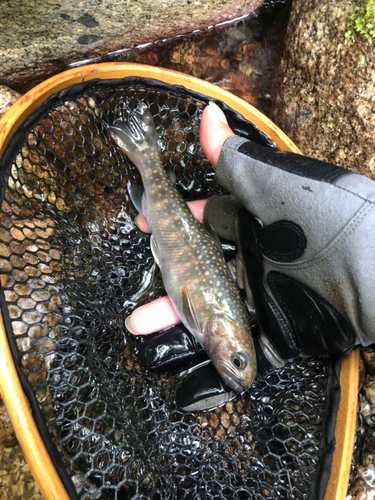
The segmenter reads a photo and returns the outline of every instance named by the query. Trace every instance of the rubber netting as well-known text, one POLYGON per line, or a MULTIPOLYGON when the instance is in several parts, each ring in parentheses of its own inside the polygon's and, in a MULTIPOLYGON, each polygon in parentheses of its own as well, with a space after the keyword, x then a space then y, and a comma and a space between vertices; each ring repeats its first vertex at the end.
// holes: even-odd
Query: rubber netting
MULTIPOLYGON (((129 78, 122 81, 94 81, 72 87, 50 98, 19 129, 2 159, 3 197, 0 219, 0 261, 2 292, 2 311, 17 368, 41 433, 71 498, 92 499, 302 499, 316 497, 311 491, 319 464, 329 473, 333 427, 325 426, 328 372, 332 361, 325 359, 306 359, 257 379, 251 389, 233 401, 212 411, 185 413, 174 403, 173 378, 170 374, 155 375, 142 368, 137 359, 138 340, 124 329, 124 319, 134 307, 163 294, 162 282, 151 255, 148 236, 139 232, 132 221, 136 213, 128 197, 127 181, 141 182, 136 169, 111 141, 106 125, 144 101, 151 109, 160 139, 163 163, 175 170, 178 188, 187 200, 222 192, 215 182, 213 171, 200 149, 198 133, 201 113, 209 99, 178 86, 169 86, 150 80, 129 78), (328 457, 319 457, 329 449, 328 457)), ((221 103, 232 127, 240 134, 271 147, 271 141, 237 113, 221 103)), ((333 407, 328 416, 333 418, 337 408, 333 407)))

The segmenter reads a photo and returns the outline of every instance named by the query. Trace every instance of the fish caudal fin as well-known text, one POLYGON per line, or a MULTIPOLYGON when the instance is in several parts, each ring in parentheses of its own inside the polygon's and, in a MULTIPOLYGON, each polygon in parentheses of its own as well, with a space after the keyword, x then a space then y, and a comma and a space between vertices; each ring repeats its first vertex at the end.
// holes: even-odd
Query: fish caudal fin
POLYGON ((140 106, 135 110, 130 112, 127 122, 119 120, 115 121, 112 126, 109 126, 109 130, 112 137, 120 148, 124 149, 128 157, 136 164, 137 154, 143 152, 150 147, 157 148, 157 136, 152 117, 146 106, 147 105, 140 106))

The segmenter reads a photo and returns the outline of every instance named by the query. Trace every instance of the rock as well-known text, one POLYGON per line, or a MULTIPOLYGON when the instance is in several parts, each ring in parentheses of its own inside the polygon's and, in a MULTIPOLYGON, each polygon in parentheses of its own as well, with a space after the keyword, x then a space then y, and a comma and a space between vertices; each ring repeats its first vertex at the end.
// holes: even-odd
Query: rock
POLYGON ((181 71, 194 76, 199 77, 202 71, 200 63, 201 53, 200 48, 193 42, 188 41, 178 45, 171 53, 170 56, 170 62, 181 70, 181 71))
POLYGON ((225 36, 221 39, 220 43, 221 49, 225 52, 233 52, 241 44, 247 42, 252 42, 259 37, 259 24, 255 18, 251 24, 251 25, 230 28, 225 32, 225 36))
POLYGON ((362 474, 357 478, 355 485, 351 488, 350 493, 346 498, 349 500, 372 500, 374 497, 374 484, 375 472, 372 468, 368 470, 364 470, 362 474))
POLYGON ((230 71, 224 73, 221 77, 216 83, 222 88, 236 95, 247 102, 251 104, 256 105, 259 94, 256 83, 253 79, 246 75, 239 72, 230 71))
POLYGON ((0 405, 0 445, 10 448, 16 446, 18 442, 10 419, 7 411, 3 402, 1 400, 0 405))
POLYGON ((208 75, 214 72, 215 68, 219 68, 221 60, 221 50, 218 43, 214 40, 204 38, 204 39, 198 42, 193 40, 185 41, 174 46, 169 55, 169 59, 166 65, 169 68, 177 70, 197 77, 202 79, 206 79, 208 75))
POLYGON ((24 457, 21 447, 19 445, 10 448, 0 445, 0 498, 4 500, 43 500, 43 498, 39 491, 28 465, 24 457))
POLYGON ((298 146, 304 154, 346 167, 375 179, 375 52, 372 45, 361 35, 357 35, 354 43, 345 41, 345 33, 348 21, 356 5, 356 0, 327 0, 293 0, 286 36, 284 53, 280 65, 280 91, 270 116, 298 146))
MULTIPOLYGON (((0 84, 5 84, 24 92, 46 77, 87 60, 98 62, 98 58, 114 52, 121 51, 139 45, 168 39, 205 29, 209 26, 250 14, 260 7, 264 0, 161 0, 157 2, 150 0, 139 0, 135 2, 113 2, 109 0, 82 0, 76 3, 65 0, 35 0, 31 2, 2 2, 0 20, 0 84)), ((228 44, 237 43, 233 38, 246 37, 246 33, 237 34, 233 32, 231 38, 228 34, 228 44)))
POLYGON ((361 356, 364 362, 365 367, 367 371, 370 375, 375 376, 375 351, 361 351, 361 356))
POLYGON ((261 50, 261 46, 259 43, 251 42, 253 43, 242 42, 238 48, 233 52, 233 59, 244 62, 249 60, 250 59, 259 57, 261 50))
POLYGON ((33 476, 26 461, 21 448, 19 445, 8 414, 2 401, 0 398, 0 498, 6 500, 42 500, 42 497, 36 484, 33 476))
MULTIPOLYGON (((222 48, 228 45, 228 33, 224 32, 215 37, 204 37, 200 40, 185 40, 175 45, 170 52, 166 61, 162 58, 157 61, 161 66, 166 67, 192 75, 217 85, 256 106, 258 102, 259 92, 257 85, 261 70, 259 66, 260 64, 261 44, 253 42, 245 45, 241 37, 248 33, 247 26, 238 26, 239 36, 234 36, 234 28, 228 31, 233 34, 229 37, 231 48, 236 52, 236 57, 231 60, 225 57, 226 51, 222 48), (239 45, 235 46, 235 40, 239 45)), ((145 62, 144 55, 136 59, 145 62)))
POLYGON ((369 379, 365 381, 363 388, 365 392, 367 400, 369 401, 372 406, 373 404, 373 413, 375 413, 375 379, 373 378, 369 378, 369 379))
POLYGON ((5 113, 6 113, 13 103, 21 97, 21 96, 22 95, 15 91, 4 85, 0 85, 0 120, 5 113))

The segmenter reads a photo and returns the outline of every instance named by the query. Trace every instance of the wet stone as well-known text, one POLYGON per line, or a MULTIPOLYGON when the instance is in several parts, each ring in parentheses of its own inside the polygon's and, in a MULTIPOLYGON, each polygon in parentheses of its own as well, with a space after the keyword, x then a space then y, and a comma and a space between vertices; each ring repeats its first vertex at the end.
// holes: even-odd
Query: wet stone
POLYGON ((0 227, 0 239, 6 243, 9 243, 10 239, 11 241, 11 236, 8 231, 0 227))
POLYGON ((42 370, 35 370, 29 375, 28 379, 30 383, 34 385, 38 385, 44 383, 46 379, 46 371, 42 370))
POLYGON ((20 295, 29 295, 31 291, 28 285, 27 284, 21 285, 17 284, 16 286, 15 284, 14 290, 20 295))
POLYGON ((8 305, 8 309, 9 317, 12 319, 18 318, 21 316, 22 312, 17 306, 12 305, 8 305))
POLYGON ((37 301, 41 301, 48 300, 50 297, 50 293, 45 290, 36 290, 38 291, 33 291, 31 295, 32 298, 37 301))
POLYGON ((12 266, 10 262, 4 259, 0 259, 0 271, 4 273, 8 273, 12 271, 12 266))
POLYGON ((32 354, 27 354, 22 357, 22 364, 27 368, 31 368, 38 365, 40 363, 41 357, 39 354, 35 353, 30 353, 32 354))
POLYGON ((33 324, 38 322, 41 321, 42 317, 41 314, 35 311, 27 311, 22 314, 22 320, 29 324, 33 324))
POLYGON ((31 349, 33 342, 30 338, 26 337, 24 337, 16 339, 18 349, 22 352, 25 352, 31 349))
POLYGON ((363 351, 361 354, 365 367, 367 371, 370 375, 375 377, 375 351, 363 351))
POLYGON ((34 346, 34 348, 36 352, 44 354, 51 351, 54 348, 55 342, 51 340, 41 340, 43 341, 36 342, 34 346))
POLYGON ((40 339, 38 338, 44 337, 48 334, 48 330, 46 327, 39 325, 29 328, 28 334, 31 338, 36 339, 40 339))
POLYGON ((36 303, 35 304, 35 300, 22 298, 17 301, 17 305, 22 309, 30 309, 34 308, 36 303))
POLYGON ((28 326, 23 322, 17 321, 13 321, 12 323, 12 327, 14 335, 21 335, 27 332, 28 326))
POLYGON ((0 256, 3 257, 9 257, 11 253, 9 248, 8 246, 4 244, 0 244, 0 256))
MULTIPOLYGON (((18 442, 10 419, 5 407, 2 401, 0 399, 0 456, 3 456, 1 452, 1 448, 4 447, 8 448, 12 448, 17 445, 18 442)), ((1 490, 1 481, 0 483, 0 492, 1 490)))
POLYGON ((87 45, 92 44, 100 40, 101 38, 101 36, 97 35, 83 35, 77 39, 77 42, 83 45, 87 45))
POLYGON ((6 290, 4 293, 5 298, 7 302, 14 302, 18 299, 18 295, 12 291, 10 291, 6 290))
POLYGON ((56 310, 56 306, 51 303, 42 303, 44 304, 39 304, 36 306, 36 310, 41 313, 44 314, 50 313, 56 310))

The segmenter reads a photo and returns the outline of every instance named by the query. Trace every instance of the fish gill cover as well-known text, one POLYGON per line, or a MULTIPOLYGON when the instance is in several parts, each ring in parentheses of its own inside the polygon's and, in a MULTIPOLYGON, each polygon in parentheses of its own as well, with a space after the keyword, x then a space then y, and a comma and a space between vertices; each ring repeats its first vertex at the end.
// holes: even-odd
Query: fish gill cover
MULTIPOLYGON (((330 361, 326 359, 307 359, 257 378, 251 389, 225 405, 212 411, 185 413, 175 406, 172 375, 149 373, 139 365, 137 354, 140 341, 124 329, 124 319, 135 306, 163 295, 162 281, 153 264, 148 238, 135 227, 132 218, 136 213, 127 193, 127 181, 140 182, 137 171, 111 140, 106 125, 119 117, 126 119, 128 111, 136 108, 140 100, 146 103, 154 117, 164 165, 175 170, 178 190, 188 200, 223 192, 214 180, 214 172, 201 151, 198 136, 200 116, 207 98, 182 89, 128 79, 123 84, 111 81, 75 87, 46 102, 36 117, 30 119, 9 147, 13 158, 10 172, 3 170, 6 181, 0 218, 0 264, 4 315, 9 340, 25 391, 29 394, 39 428, 46 440, 60 452, 60 458, 51 450, 57 468, 66 470, 65 486, 76 490, 70 495, 83 499, 268 499, 309 498, 317 464, 325 414, 327 373, 330 361)), ((227 109, 230 125, 239 133, 271 147, 270 141, 239 115, 227 109)))

